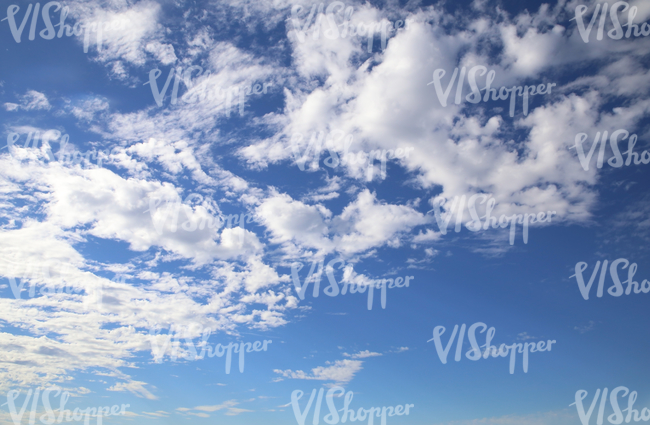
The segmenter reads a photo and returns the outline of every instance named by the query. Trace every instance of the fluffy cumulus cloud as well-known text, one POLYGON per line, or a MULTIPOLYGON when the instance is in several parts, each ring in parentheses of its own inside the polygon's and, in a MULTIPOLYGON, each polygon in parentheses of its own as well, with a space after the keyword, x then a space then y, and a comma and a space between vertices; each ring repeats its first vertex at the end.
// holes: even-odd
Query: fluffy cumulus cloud
POLYGON ((392 243, 399 245, 399 234, 407 232, 415 226, 426 223, 430 220, 409 206, 387 204, 377 200, 376 195, 367 190, 359 193, 355 201, 346 206, 340 215, 334 217, 332 212, 320 204, 311 205, 292 199, 288 194, 274 194, 262 202, 257 209, 257 213, 271 232, 273 241, 277 243, 294 243, 303 247, 317 249, 324 253, 337 251, 346 254, 353 254, 363 252, 369 249, 392 243))
MULTIPOLYGON (((610 131, 617 126, 638 127, 648 112, 647 102, 632 87, 647 89, 645 68, 635 65, 647 52, 647 47, 623 42, 624 52, 608 52, 607 71, 590 80, 585 77, 566 83, 559 82, 552 67, 560 65, 579 69, 585 61, 602 60, 602 56, 588 57, 578 33, 550 23, 573 11, 574 5, 566 5, 566 9, 542 7, 535 15, 526 14, 513 18, 503 15, 504 22, 488 21, 484 16, 465 22, 462 28, 450 33, 443 29, 450 17, 434 6, 414 14, 408 30, 398 32, 391 38, 385 51, 371 58, 359 68, 349 62, 349 52, 335 43, 344 43, 352 51, 360 49, 356 38, 329 40, 324 37, 294 43, 298 71, 308 79, 326 74, 325 84, 309 91, 298 87, 288 99, 282 133, 242 149, 241 154, 253 166, 294 159, 293 151, 306 152, 310 135, 323 131, 327 134, 344 133, 363 150, 414 147, 414 153, 395 161, 414 173, 413 177, 421 188, 438 187, 447 198, 475 193, 492 193, 505 212, 515 211, 519 205, 532 210, 556 210, 562 220, 582 220, 589 216, 597 194, 590 188, 599 179, 595 170, 584 173, 572 147, 577 133, 599 126, 610 131), (531 98, 527 117, 522 113, 523 99, 516 99, 514 120, 509 119, 509 102, 491 100, 475 106, 467 102, 455 104, 456 85, 452 86, 448 104, 443 108, 432 81, 432 75, 437 68, 447 72, 441 88, 446 88, 456 67, 469 69, 480 65, 496 73, 492 87, 555 83, 550 94, 531 98), (603 106, 613 95, 633 95, 629 104, 611 113, 603 106), (610 94, 594 90, 606 86, 610 94), (492 53, 495 48, 501 51, 496 57, 492 53), (341 61, 331 59, 343 54, 341 61), (574 91, 579 83, 582 90, 574 91), (293 137, 298 133, 307 137, 293 137)), ((345 138, 332 136, 322 146, 344 158, 347 152, 345 138)), ((348 162, 345 166, 351 177, 364 178, 363 168, 348 162)), ((464 100, 470 92, 466 83, 459 97, 464 100)), ((604 40, 602 46, 611 46, 613 40, 604 40)), ((476 78, 482 89, 486 79, 476 78)))

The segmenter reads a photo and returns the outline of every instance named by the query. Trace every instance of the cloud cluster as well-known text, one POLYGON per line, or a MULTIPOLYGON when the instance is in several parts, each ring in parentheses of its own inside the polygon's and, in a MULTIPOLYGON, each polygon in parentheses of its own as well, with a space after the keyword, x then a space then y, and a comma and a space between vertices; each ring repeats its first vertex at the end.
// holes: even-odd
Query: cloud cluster
MULTIPOLYGON (((644 64, 650 48, 643 40, 603 40, 586 48, 570 19, 576 0, 511 17, 476 0, 467 16, 450 16, 438 5, 400 11, 389 5, 382 9, 369 4, 355 4, 355 23, 409 16, 413 24, 392 34, 384 51, 367 52, 364 37, 298 40, 290 34, 268 49, 225 40, 209 20, 231 27, 222 11, 240 12, 243 32, 274 36, 291 14, 289 2, 254 2, 234 0, 210 6, 204 14, 170 29, 162 6, 155 2, 73 2, 70 14, 82 22, 121 23, 122 30, 106 30, 101 45, 92 43, 88 58, 106 66, 106 73, 147 96, 149 104, 126 112, 112 110, 113 100, 94 96, 57 110, 43 93, 31 89, 4 108, 18 115, 30 112, 64 114, 111 146, 111 167, 83 169, 45 161, 45 149, 18 147, 0 154, 0 212, 8 219, 0 225, 0 257, 21 264, 44 264, 57 272, 37 284, 54 288, 63 280, 80 292, 23 298, 0 298, 0 320, 22 333, 0 332, 0 390, 49 382, 74 386, 74 372, 95 368, 112 380, 107 388, 154 400, 156 390, 120 371, 135 364, 136 354, 148 351, 147 330, 197 322, 216 331, 235 334, 242 327, 268 329, 288 324, 299 305, 288 277, 279 270, 292 261, 335 254, 355 262, 374 257, 379 250, 441 244, 444 239, 422 207, 433 198, 489 193, 499 202, 495 215, 554 210, 562 223, 588 223, 599 198, 600 170, 583 171, 572 146, 577 132, 642 128, 650 110, 648 94, 650 75, 644 64), (345 163, 333 170, 304 170, 304 181, 322 176, 321 185, 295 185, 290 190, 265 178, 280 166, 297 174, 292 134, 352 135, 352 148, 344 138, 327 137, 322 152, 340 157, 346 152, 414 148, 411 155, 390 162, 388 173, 402 173, 406 196, 389 196, 376 181, 366 182, 368 164, 345 163), (528 114, 508 118, 506 101, 441 105, 430 82, 435 69, 469 68, 481 64, 496 72, 493 87, 557 83, 551 95, 534 97, 528 114), (164 80, 175 65, 185 69, 198 64, 206 71, 194 82, 207 88, 243 87, 257 81, 274 83, 273 104, 258 115, 250 98, 244 113, 226 110, 226 98, 208 97, 199 102, 157 105, 146 83, 150 70, 160 68, 164 80), (227 211, 254 215, 258 224, 252 227, 183 229, 183 224, 204 222, 227 211), (128 254, 122 262, 96 256, 88 246, 97 241, 119 247, 128 254), (183 203, 190 193, 201 193, 202 201, 183 203), (110 280, 117 272, 127 276, 127 281, 110 280), (616 108, 608 106, 615 99, 623 99, 616 108), (94 307, 101 286, 100 308, 94 307), (180 205, 176 223, 174 205, 180 205)), ((349 383, 362 369, 362 359, 380 355, 366 350, 309 371, 275 370, 282 378, 349 383)), ((242 412, 233 400, 217 406, 200 406, 179 411, 198 416, 222 409, 233 415, 242 412)), ((14 266, 0 263, 1 277, 22 279, 14 266)), ((503 237, 476 235, 478 242, 505 245, 503 237)), ((429 246, 418 261, 431 261, 439 252, 429 246)), ((368 279, 347 267, 343 279, 368 279)), ((497 418, 472 423, 512 423, 511 419, 497 418)), ((640 17, 650 15, 650 8, 639 0, 640 17)), ((547 419, 526 418, 529 424, 547 419)))

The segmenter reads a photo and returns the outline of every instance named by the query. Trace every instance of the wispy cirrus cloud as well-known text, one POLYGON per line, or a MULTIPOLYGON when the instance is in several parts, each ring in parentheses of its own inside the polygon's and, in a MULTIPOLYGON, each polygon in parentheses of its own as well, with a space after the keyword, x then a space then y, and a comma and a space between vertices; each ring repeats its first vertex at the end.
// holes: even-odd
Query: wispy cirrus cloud
POLYGON ((234 407, 242 403, 240 401, 234 400, 229 400, 225 402, 217 405, 210 405, 198 406, 191 408, 180 407, 176 409, 177 412, 184 415, 189 415, 207 418, 211 416, 207 413, 212 413, 218 411, 225 410, 224 414, 228 416, 236 416, 242 413, 252 412, 252 410, 234 407))

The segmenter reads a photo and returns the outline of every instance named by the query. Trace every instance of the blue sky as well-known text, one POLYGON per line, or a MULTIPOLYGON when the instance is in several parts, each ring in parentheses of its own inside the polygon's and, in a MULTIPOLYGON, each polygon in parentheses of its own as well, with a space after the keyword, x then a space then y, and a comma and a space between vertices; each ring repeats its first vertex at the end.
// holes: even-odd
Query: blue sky
MULTIPOLYGON (((290 400, 294 390, 303 390, 302 411, 313 389, 340 387, 353 392, 352 409, 414 404, 408 416, 389 417, 387 423, 422 425, 581 424, 574 402, 577 390, 587 390, 586 409, 597 389, 624 387, 639 394, 634 408, 650 407, 647 358, 648 293, 611 296, 611 273, 604 275, 604 297, 596 297, 599 274, 586 301, 574 276, 577 264, 585 261, 587 282, 597 262, 627 260, 617 268, 625 290, 629 263, 639 265, 634 280, 650 279, 648 256, 650 198, 644 186, 650 174, 646 163, 612 166, 612 143, 603 144, 603 166, 597 167, 599 147, 584 167, 575 146, 577 135, 586 134, 586 154, 599 133, 624 130, 617 143, 622 153, 635 134, 640 157, 650 139, 650 45, 644 36, 612 39, 609 9, 602 40, 597 40, 598 22, 585 44, 575 21, 577 7, 586 6, 586 26, 598 1, 520 2, 509 1, 323 3, 323 14, 304 27, 312 7, 318 16, 320 2, 72 0, 64 3, 69 26, 105 23, 100 47, 93 29, 84 53, 84 34, 43 39, 46 27, 40 14, 30 41, 31 14, 19 36, 8 18, 0 22, 0 264, 0 401, 16 390, 19 409, 28 391, 56 387, 71 394, 66 409, 129 404, 126 415, 104 418, 105 423, 287 424, 296 421, 290 400), (517 353, 515 373, 509 374, 509 357, 469 361, 470 342, 465 335, 461 362, 454 361, 455 342, 444 365, 431 339, 436 325, 447 328, 441 339, 445 346, 455 325, 481 323, 495 328, 494 346, 554 340, 551 351, 530 353, 527 374, 522 371, 522 355, 517 353), (550 94, 531 96, 526 116, 519 96, 511 118, 508 100, 454 103, 472 93, 467 76, 460 92, 452 84, 447 106, 442 106, 431 76, 444 69, 441 85, 445 90, 455 69, 479 67, 495 73, 493 88, 555 83, 550 94), (225 357, 174 360, 171 344, 156 363, 154 345, 162 347, 172 328, 180 331, 178 351, 188 350, 187 337, 198 347, 205 330, 208 346, 271 340, 266 351, 246 352, 243 374, 234 353, 230 373, 225 374, 225 357), (474 204, 481 217, 491 197, 494 217, 555 212, 550 221, 529 224, 527 244, 523 240, 523 225, 518 223, 513 244, 506 229, 468 230, 472 211, 450 206, 482 194, 474 204), (367 292, 327 296, 328 272, 339 285, 365 290, 375 280, 412 276, 408 287, 388 287, 385 309, 381 305, 381 289, 375 289, 372 309, 367 309, 367 292), (303 285, 313 263, 340 261, 322 272, 319 297, 313 297, 313 281, 301 300, 291 270, 302 262, 299 285, 303 285), (368 36, 342 35, 342 27, 392 26, 383 49, 379 30, 368 50, 368 36), (159 68, 158 91, 175 67, 160 107, 152 92, 150 72, 159 68), (387 158, 375 161, 370 180, 367 165, 341 159, 373 153, 387 158), (434 213, 437 207, 450 224, 443 232, 434 213), (337 37, 328 32, 328 17, 340 26, 337 37), (301 42, 292 21, 296 17, 306 36, 301 42), (308 151, 323 139, 319 157, 308 151)), ((13 12, 19 28, 30 1, 6 2, 0 20, 13 12)), ((632 0, 638 26, 650 20, 650 4, 632 0)), ((29 423, 30 402, 22 421, 13 421, 7 403, 0 407, 0 424, 29 423)), ((63 10, 51 4, 50 17, 56 26, 63 10)), ((620 5, 618 19, 626 25, 629 11, 620 5)), ((487 76, 477 72, 478 88, 483 89, 487 76)), ((319 421, 329 412, 324 399, 319 421)), ((39 399, 36 414, 46 413, 39 399)), ((605 417, 615 412, 607 402, 605 417)), ((304 423, 312 423, 313 406, 304 423)))

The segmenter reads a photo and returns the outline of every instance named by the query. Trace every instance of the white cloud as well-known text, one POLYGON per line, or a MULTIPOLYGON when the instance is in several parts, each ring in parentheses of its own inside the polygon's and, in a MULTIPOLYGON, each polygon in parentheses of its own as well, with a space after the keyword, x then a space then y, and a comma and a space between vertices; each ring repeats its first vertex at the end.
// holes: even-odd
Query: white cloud
POLYGON ((5 103, 4 105, 6 110, 11 111, 15 111, 21 109, 26 111, 39 110, 47 110, 51 109, 51 106, 46 95, 43 93, 33 90, 28 90, 24 95, 19 97, 20 101, 20 104, 10 103, 5 103))
POLYGON ((347 254, 354 254, 387 244, 391 246, 399 246, 399 234, 429 221, 424 215, 407 206, 386 204, 377 200, 376 195, 366 189, 358 194, 357 199, 345 207, 340 215, 333 217, 331 212, 321 204, 310 205, 294 200, 288 194, 273 194, 259 205, 256 211, 261 220, 272 233, 271 241, 275 243, 296 242, 305 247, 318 249, 327 252, 337 251, 347 254))
MULTIPOLYGON (((0 360, 12 366, 0 372, 0 391, 16 383, 65 382, 75 370, 112 370, 110 389, 154 398, 147 384, 115 371, 130 366, 135 354, 149 349, 145 326, 199 323, 216 331, 236 332, 239 325, 266 329, 288 323, 288 311, 298 307, 287 277, 275 271, 278 262, 307 255, 320 256, 337 252, 349 257, 372 256, 377 248, 439 243, 443 237, 433 229, 415 229, 432 223, 432 218, 419 212, 412 201, 399 205, 364 187, 367 165, 346 164, 325 177, 325 187, 300 193, 284 193, 250 177, 225 169, 223 158, 235 149, 245 166, 263 172, 263 166, 291 161, 290 135, 340 132, 354 136, 353 151, 413 147, 410 156, 390 163, 407 175, 409 190, 429 190, 449 198, 481 192, 491 193, 498 201, 497 214, 555 210, 559 221, 587 222, 598 199, 599 170, 583 171, 571 146, 578 131, 640 127, 650 107, 646 99, 650 74, 642 62, 650 47, 645 43, 612 43, 608 38, 586 49, 574 27, 566 29, 551 24, 576 2, 510 17, 489 10, 450 35, 444 31, 446 18, 438 9, 426 8, 413 16, 418 21, 391 38, 385 51, 367 55, 364 38, 289 40, 291 63, 288 67, 271 53, 264 57, 217 37, 206 27, 184 26, 181 42, 170 41, 161 22, 162 7, 154 2, 110 2, 105 10, 96 1, 74 2, 72 12, 82 22, 122 22, 124 28, 106 30, 101 51, 91 37, 91 57, 107 65, 114 75, 140 87, 148 75, 147 61, 159 61, 164 80, 171 67, 202 63, 207 72, 194 80, 212 90, 269 80, 284 98, 284 107, 259 118, 244 114, 243 130, 264 129, 245 138, 225 132, 226 98, 210 97, 203 102, 154 105, 130 113, 109 113, 108 101, 98 97, 71 105, 71 114, 108 142, 120 140, 112 169, 69 168, 43 161, 43 152, 15 147, 16 156, 0 155, 0 211, 11 220, 0 229, 0 257, 12 254, 12 264, 0 263, 2 277, 22 273, 15 264, 42 264, 57 272, 37 283, 53 288, 62 279, 83 293, 0 300, 0 319, 23 330, 19 336, 0 332, 0 360), (433 70, 487 64, 498 73, 494 86, 555 81, 554 67, 590 67, 580 78, 553 89, 553 94, 535 99, 528 116, 507 117, 507 102, 488 102, 475 111, 465 105, 441 107, 429 83, 433 70), (103 264, 85 257, 80 246, 90 237, 127 243, 134 259, 124 264, 103 264), (223 214, 222 208, 255 213, 262 227, 182 231, 182 226, 223 214), (151 198, 181 201, 190 193, 201 193, 202 200, 180 206, 176 232, 172 230, 173 209, 149 211, 151 198), (118 270, 147 284, 112 282, 102 275, 118 270), (104 284, 103 306, 92 310, 95 285, 104 284), (184 265, 172 273, 158 270, 159 263, 179 261, 184 265), (605 106, 617 95, 630 99, 610 112, 605 106), (336 198, 336 209, 322 205, 336 198), (285 257, 270 256, 277 247, 285 257), (206 272, 203 278, 193 276, 195 270, 206 272), (496 56, 489 47, 504 47, 496 56)), ((286 18, 291 3, 234 1, 210 5, 204 18, 224 21, 223 7, 237 8, 247 29, 268 12, 267 29, 286 18)), ((377 355, 368 351, 306 371, 275 371, 284 378, 349 382, 362 367, 361 358, 377 355)), ((52 109, 45 94, 31 90, 4 109, 32 111, 52 109)), ((545 417, 509 417, 478 420, 470 423, 557 423, 545 417)), ((355 21, 378 22, 386 14, 367 3, 356 8, 355 21)), ((363 283, 370 279, 346 267, 343 280, 363 283)), ((327 146, 340 155, 346 150, 343 138, 327 146)), ((503 253, 503 247, 487 244, 483 254, 503 253)), ((246 411, 231 404, 221 409, 232 415, 246 411)), ((428 261, 439 251, 428 247, 424 252, 428 261)), ((189 414, 207 416, 208 405, 189 414)), ((650 6, 636 2, 647 17, 650 6)), ((635 210, 621 219, 639 218, 635 210)), ((491 241, 501 242, 505 236, 496 234, 491 241)))
POLYGON ((373 352, 368 351, 370 350, 365 350, 360 352, 351 354, 345 353, 342 354, 346 357, 349 357, 353 359, 359 359, 371 357, 382 356, 382 354, 381 353, 373 352))
POLYGON ((425 229, 425 232, 420 231, 413 239, 413 243, 425 243, 437 241, 442 237, 442 234, 431 229, 425 229))
POLYGON ((242 403, 236 400, 229 400, 217 405, 201 406, 197 406, 193 408, 177 408, 176 410, 182 414, 187 415, 191 415, 206 418, 211 416, 204 412, 212 413, 216 411, 225 410, 224 414, 230 416, 235 416, 245 412, 253 412, 250 410, 234 407, 242 403), (200 411, 198 413, 192 411, 200 411))
POLYGON ((165 418, 169 417, 170 414, 167 412, 163 411, 149 412, 144 411, 141 413, 151 416, 156 417, 165 418))
POLYGON ((299 201, 293 200, 288 194, 274 194, 262 202, 257 208, 256 212, 272 235, 271 242, 280 243, 291 241, 296 241, 303 245, 314 248, 323 248, 329 250, 333 249, 333 245, 327 238, 327 226, 324 220, 332 216, 328 209, 319 205, 307 205, 299 201))
POLYGON ((131 381, 126 383, 120 382, 111 387, 107 388, 107 391, 115 391, 119 392, 124 391, 128 391, 138 395, 138 396, 146 398, 150 400, 155 400, 158 398, 151 393, 143 386, 147 383, 139 381, 131 381))
MULTIPOLYGON (((346 40, 307 39, 304 44, 293 40, 294 58, 298 73, 306 79, 323 78, 324 83, 316 86, 296 85, 285 90, 286 106, 283 114, 273 118, 273 125, 280 130, 269 138, 253 142, 239 153, 252 169, 292 159, 291 136, 295 133, 308 135, 321 131, 328 135, 337 132, 353 135, 355 148, 364 150, 414 147, 414 152, 398 162, 421 188, 441 188, 442 195, 450 198, 478 192, 493 193, 503 213, 557 210, 557 222, 589 220, 598 195, 592 186, 598 182, 599 171, 584 172, 570 147, 579 132, 613 127, 632 129, 641 124, 649 106, 642 95, 648 88, 648 71, 640 64, 649 48, 638 43, 605 40, 590 44, 588 50, 575 30, 568 31, 554 24, 565 7, 570 13, 575 4, 555 7, 542 6, 537 13, 523 13, 511 19, 504 13, 485 10, 487 14, 499 14, 499 19, 492 20, 482 17, 462 23, 462 28, 452 34, 445 33, 441 25, 448 17, 433 8, 419 12, 409 30, 400 32, 390 39, 387 49, 362 66, 349 60, 355 48, 346 40), (517 103, 515 121, 508 120, 508 103, 504 101, 481 102, 482 111, 468 110, 469 104, 441 106, 432 86, 427 86, 435 69, 444 68, 450 76, 455 67, 483 65, 497 72, 493 87, 520 85, 524 83, 555 83, 552 66, 579 67, 585 61, 601 61, 606 56, 608 65, 603 68, 595 67, 598 77, 577 79, 586 91, 572 93, 577 83, 555 86, 551 95, 537 96, 526 118, 522 115, 521 97, 517 103), (632 96, 630 103, 611 114, 601 107, 614 95, 632 96), (495 57, 485 43, 504 46, 504 50, 495 57), (515 130, 518 140, 509 140, 515 130)), ((318 232, 309 234, 309 245, 325 247, 316 211, 310 213, 318 232)), ((345 168, 348 176, 362 182, 365 178, 365 167, 347 164, 345 168)), ((342 139, 332 141, 327 147, 341 156, 346 145, 342 139)), ((434 242, 437 234, 427 231, 415 237, 415 242, 434 242)), ((372 243, 359 234, 352 245, 355 250, 372 243)), ((316 202, 326 197, 311 196, 316 202)), ((354 239, 350 234, 340 240, 354 239)))
POLYGON ((312 369, 310 374, 300 370, 296 371, 288 370, 273 370, 277 373, 286 378, 292 379, 334 381, 337 384, 346 384, 352 380, 357 372, 361 370, 363 362, 358 360, 338 360, 333 363, 327 362, 328 366, 320 366, 312 369))
MULTIPOLYGON (((0 227, 0 276, 28 282, 20 299, 0 298, 0 320, 23 331, 20 336, 0 332, 1 361, 12 366, 0 371, 0 390, 5 391, 16 385, 43 385, 68 381, 70 373, 91 369, 97 374, 110 370, 110 391, 128 391, 145 398, 156 398, 146 383, 117 372, 120 368, 135 366, 129 360, 135 353, 151 350, 148 327, 188 326, 194 322, 215 332, 224 331, 235 333, 238 325, 267 328, 286 324, 285 312, 297 307, 297 300, 280 284, 288 281, 288 276, 280 276, 256 255, 263 247, 253 232, 239 228, 158 234, 148 211, 148 195, 178 196, 174 186, 157 181, 134 178, 125 179, 107 169, 67 168, 56 162, 46 164, 34 157, 22 163, 5 154, 0 157, 1 211, 20 211, 20 227, 11 222, 0 227), (88 235, 128 242, 133 250, 164 249, 175 259, 205 265, 209 278, 199 280, 181 268, 173 274, 156 271, 157 260, 144 262, 140 257, 127 264, 102 264, 84 257, 77 247, 88 235), (113 281, 101 276, 118 272, 126 274, 127 281, 113 281), (134 274, 149 283, 145 286, 130 282, 134 274), (239 257, 241 262, 212 261, 219 258, 229 259, 239 257), (30 285, 36 285, 36 297, 29 296, 30 285), (28 217, 36 212, 41 215, 40 222, 28 217), (38 267, 47 269, 47 273, 33 273, 38 267), (63 283, 74 291, 61 292, 63 283)), ((207 214, 198 204, 187 211, 191 217, 207 214)), ((20 153, 35 150, 14 147, 20 153)), ((200 177, 200 167, 193 170, 200 177)))
POLYGON ((97 113, 100 113, 108 110, 109 106, 108 102, 105 98, 97 97, 78 102, 78 105, 71 106, 70 112, 77 118, 84 121, 89 122, 94 120, 97 113))
MULTIPOLYGON (((152 54, 158 60, 168 62, 176 59, 173 49, 170 45, 165 45, 160 41, 164 36, 164 28, 158 21, 161 11, 161 6, 154 1, 144 1, 133 4, 130 8, 126 3, 114 3, 105 9, 93 2, 75 2, 70 9, 70 14, 87 25, 95 23, 102 23, 105 27, 102 34, 102 41, 101 46, 96 40, 96 35, 90 38, 90 51, 95 52, 97 59, 102 62, 123 61, 138 66, 143 66, 147 58, 147 52, 152 54)), ((79 42, 83 42, 83 35, 79 37, 79 42)), ((115 74, 119 77, 127 77, 123 74, 115 74)))
POLYGON ((345 253, 352 253, 364 251, 372 248, 381 246, 386 243, 394 247, 399 245, 399 237, 400 233, 409 231, 414 227, 428 222, 428 218, 410 207, 402 205, 393 205, 377 201, 376 195, 365 189, 358 196, 356 201, 345 207, 341 215, 333 218, 332 226, 340 236, 336 241, 338 250, 345 253))

